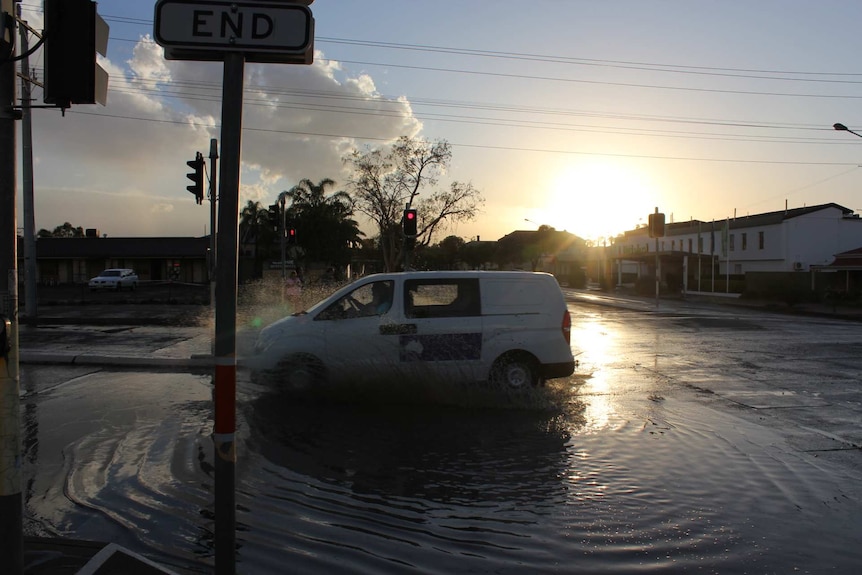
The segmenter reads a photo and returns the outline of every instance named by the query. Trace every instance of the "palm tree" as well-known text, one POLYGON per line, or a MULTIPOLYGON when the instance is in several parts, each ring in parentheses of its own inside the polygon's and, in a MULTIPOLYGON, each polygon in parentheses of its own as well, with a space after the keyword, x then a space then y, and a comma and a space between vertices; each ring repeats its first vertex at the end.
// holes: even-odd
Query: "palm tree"
POLYGON ((305 260, 345 266, 350 260, 350 248, 358 246, 363 235, 359 229, 358 224, 352 217, 354 212, 352 198, 346 192, 340 191, 327 195, 327 190, 335 185, 335 180, 325 178, 316 183, 308 179, 303 179, 295 186, 279 195, 279 202, 290 200, 291 204, 286 216, 297 230, 297 243, 303 248, 305 260))
POLYGON ((272 222, 268 210, 263 208, 259 202, 249 200, 241 212, 239 228, 240 245, 252 243, 254 248, 255 273, 260 273, 261 263, 269 254, 275 236, 272 222))

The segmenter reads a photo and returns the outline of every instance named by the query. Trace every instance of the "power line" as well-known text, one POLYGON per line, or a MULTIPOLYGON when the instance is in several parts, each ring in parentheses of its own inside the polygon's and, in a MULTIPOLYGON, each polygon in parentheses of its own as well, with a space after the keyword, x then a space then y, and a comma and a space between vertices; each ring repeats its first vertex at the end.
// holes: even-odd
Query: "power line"
MULTIPOLYGON (((575 155, 643 159, 729 163, 784 165, 839 166, 851 166, 856 167, 856 163, 842 162, 771 160, 737 159, 629 154, 623 154, 577 151, 546 148, 529 148, 523 147, 470 144, 454 142, 449 142, 452 146, 481 149, 575 155)), ((256 128, 244 126, 242 132, 270 133, 308 137, 337 138, 344 138, 362 141, 391 141, 391 137, 374 136, 354 134, 317 132, 275 129, 271 128, 256 128)), ((71 109, 66 114, 74 114, 119 119, 182 125, 188 125, 207 128, 219 128, 218 123, 213 125, 186 121, 134 117, 91 112, 84 112, 71 109)))
POLYGON ((817 72, 713 67, 595 59, 550 55, 443 47, 430 45, 404 44, 377 41, 331 38, 318 36, 314 40, 334 44, 339 44, 460 55, 469 55, 510 60, 523 60, 527 61, 621 68, 626 69, 739 78, 789 81, 861 84, 862 80, 839 80, 824 78, 790 78, 785 75, 817 76, 862 77, 862 73, 817 72))
MULTIPOLYGON (((749 129, 819 131, 832 131, 825 128, 790 124, 627 114, 620 114, 469 102, 459 102, 436 99, 412 98, 409 103, 412 113, 408 114, 392 106, 403 107, 404 103, 393 97, 354 96, 335 92, 283 89, 266 86, 247 86, 247 92, 263 91, 268 95, 320 100, 325 99, 373 104, 374 108, 314 102, 275 102, 260 98, 247 98, 246 104, 317 112, 411 118, 444 122, 516 128, 677 138, 797 144, 849 145, 832 139, 670 130, 577 124, 529 119, 504 118, 462 114, 424 113, 414 114, 413 107, 448 108, 498 113, 575 117, 605 118, 613 120, 688 124, 749 129)), ((860 74, 839 74, 820 72, 798 72, 697 67, 607 60, 596 60, 544 55, 366 41, 323 37, 326 42, 404 50, 414 50, 519 60, 528 59, 571 64, 646 66, 652 71, 683 71, 687 69, 723 71, 715 75, 725 76, 727 71, 764 73, 860 76, 860 74)), ((586 80, 491 72, 339 60, 344 63, 499 76, 526 79, 581 82, 618 86, 757 95, 774 95, 800 97, 862 98, 858 96, 796 94, 676 87, 623 83, 594 82, 586 80)), ((159 87, 159 82, 131 79, 130 89, 111 87, 112 91, 122 93, 149 93, 163 97, 215 102, 220 100, 220 84, 204 82, 170 82, 167 88, 159 87)), ((106 16, 113 21, 134 24, 152 24, 149 20, 111 16, 106 16)), ((485 147, 489 149, 505 149, 499 147, 461 144, 466 147, 485 147)), ((571 152, 549 150, 555 153, 575 153, 571 152)), ((146 118, 128 118, 142 121, 146 118)), ((711 161, 737 161, 715 159, 711 161)), ((364 136, 363 140, 375 140, 364 136)), ((101 114, 106 117, 120 117, 101 114)))
POLYGON ((776 92, 687 87, 681 86, 664 86, 656 84, 642 84, 627 82, 612 82, 550 76, 544 76, 473 70, 427 66, 408 65, 348 60, 338 60, 324 59, 328 61, 335 61, 339 63, 357 64, 357 65, 439 72, 464 74, 512 79, 538 80, 545 81, 619 87, 655 89, 690 92, 700 92, 722 94, 809 98, 845 99, 862 99, 862 95, 817 94, 776 92))

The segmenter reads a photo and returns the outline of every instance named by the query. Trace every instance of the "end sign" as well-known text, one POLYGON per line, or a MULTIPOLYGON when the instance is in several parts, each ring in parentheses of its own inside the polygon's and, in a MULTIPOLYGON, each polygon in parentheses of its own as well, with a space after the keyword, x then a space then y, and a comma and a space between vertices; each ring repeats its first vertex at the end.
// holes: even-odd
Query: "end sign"
POLYGON ((262 0, 252 2, 208 0, 158 0, 155 7, 154 36, 157 43, 165 48, 165 58, 170 59, 195 60, 222 60, 225 53, 242 52, 247 62, 311 64, 313 48, 314 22, 310 9, 305 4, 286 2, 270 2, 262 0))

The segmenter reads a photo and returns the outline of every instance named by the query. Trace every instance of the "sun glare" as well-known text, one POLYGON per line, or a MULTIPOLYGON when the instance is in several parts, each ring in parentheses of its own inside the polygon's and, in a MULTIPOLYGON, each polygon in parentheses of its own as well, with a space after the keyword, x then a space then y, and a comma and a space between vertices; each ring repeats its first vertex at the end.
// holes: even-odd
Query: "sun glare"
POLYGON ((654 209, 658 196, 651 180, 646 174, 616 161, 592 159, 566 166, 551 183, 546 204, 530 219, 551 225, 559 230, 565 230, 588 240, 598 240, 632 229, 654 209))

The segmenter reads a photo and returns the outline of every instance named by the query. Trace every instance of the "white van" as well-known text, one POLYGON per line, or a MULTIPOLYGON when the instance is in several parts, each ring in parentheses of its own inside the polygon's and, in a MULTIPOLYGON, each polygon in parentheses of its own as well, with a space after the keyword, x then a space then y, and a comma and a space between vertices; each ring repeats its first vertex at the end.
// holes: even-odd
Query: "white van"
POLYGON ((393 272, 366 276, 341 289, 309 309, 277 321, 261 330, 255 349, 254 370, 267 381, 293 389, 306 389, 315 382, 372 380, 395 377, 400 381, 437 378, 447 381, 487 381, 500 387, 517 388, 542 385, 547 379, 571 376, 575 365, 570 345, 571 318, 556 278, 546 273, 469 271, 393 272))

